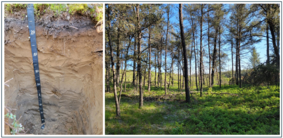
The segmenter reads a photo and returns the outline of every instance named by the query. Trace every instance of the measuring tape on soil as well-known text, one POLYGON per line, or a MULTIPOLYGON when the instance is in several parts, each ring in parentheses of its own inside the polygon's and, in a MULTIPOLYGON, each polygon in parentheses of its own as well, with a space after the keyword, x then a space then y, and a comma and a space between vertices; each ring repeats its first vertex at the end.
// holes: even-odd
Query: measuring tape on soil
POLYGON ((39 110, 41 118, 41 124, 42 122, 41 129, 44 129, 45 125, 45 120, 43 110, 42 101, 41 90, 40 77, 39 73, 38 56, 36 40, 35 26, 34 13, 34 8, 33 4, 28 4, 27 9, 28 24, 29 30, 30 39, 32 54, 34 70, 36 84, 38 95, 39 110))

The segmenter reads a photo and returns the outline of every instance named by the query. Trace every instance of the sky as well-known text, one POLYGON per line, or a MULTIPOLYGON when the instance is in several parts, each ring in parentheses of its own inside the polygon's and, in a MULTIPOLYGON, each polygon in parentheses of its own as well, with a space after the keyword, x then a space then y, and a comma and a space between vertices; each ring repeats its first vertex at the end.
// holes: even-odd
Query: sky
MULTIPOLYGON (((228 56, 224 62, 227 63, 223 67, 222 72, 231 70, 232 61, 231 60, 231 44, 224 44, 224 42, 221 46, 221 51, 227 54, 228 56)), ((261 41, 261 42, 258 43, 253 45, 255 48, 258 54, 259 54, 260 62, 263 63, 266 61, 266 40, 264 36, 261 41)), ((178 7, 179 9, 179 4, 174 4, 171 8, 170 10, 172 11, 170 19, 170 24, 175 24, 174 28, 177 32, 178 31, 180 30, 179 25, 179 13, 178 7)), ((246 69, 251 68, 251 63, 249 60, 251 56, 251 50, 242 50, 241 53, 241 65, 242 69, 246 69)), ((207 36, 203 36, 203 50, 208 54, 207 36)), ((205 73, 208 73, 208 58, 204 56, 204 63, 205 73)), ((184 31, 188 30, 190 27, 189 23, 187 19, 184 19, 184 31)), ((167 55, 167 64, 171 65, 171 56, 167 55)), ((273 50, 271 40, 270 41, 270 56, 273 52, 273 50)), ((207 22, 203 23, 203 30, 207 29, 207 24, 205 23, 207 22)), ((194 59, 192 62, 192 73, 194 73, 194 59)), ((188 16, 187 15, 183 8, 183 17, 184 17, 188 16)), ((177 65, 175 64, 174 68, 175 68, 174 72, 177 73, 177 65)), ((199 38, 196 39, 198 45, 197 45, 199 48, 199 38)), ((234 55, 234 71, 235 69, 235 53, 234 55)), ((165 14, 162 16, 166 19, 167 19, 167 15, 165 14)), ((129 61, 128 64, 133 65, 132 61, 129 61)), ((129 67, 128 69, 132 70, 132 66, 127 66, 129 67)), ((163 54, 162 61, 164 61, 164 55, 164 51, 163 54)), ((222 35, 221 42, 222 40, 223 42, 224 38, 222 35)), ((207 34, 207 32, 203 31, 203 34, 207 34)), ((162 72, 164 72, 164 67, 162 67, 162 72)), ((154 56, 152 56, 152 61, 154 60, 154 56)), ((154 68, 152 67, 151 71, 154 71, 154 68)), ((166 28, 166 26, 164 26, 164 31, 166 28)), ((211 50, 213 46, 211 43, 211 50)), ((230 15, 227 15, 228 19, 230 15)), ((147 44, 147 40, 143 40, 146 42, 147 44)), ((229 6, 227 3, 226 7, 229 6)), ((199 34, 199 29, 197 33, 199 34)), ((166 3, 165 5, 162 6, 166 6, 166 3)), ((222 33, 225 34, 225 33, 226 32, 222 33)), ((265 36, 265 31, 264 34, 265 36)))

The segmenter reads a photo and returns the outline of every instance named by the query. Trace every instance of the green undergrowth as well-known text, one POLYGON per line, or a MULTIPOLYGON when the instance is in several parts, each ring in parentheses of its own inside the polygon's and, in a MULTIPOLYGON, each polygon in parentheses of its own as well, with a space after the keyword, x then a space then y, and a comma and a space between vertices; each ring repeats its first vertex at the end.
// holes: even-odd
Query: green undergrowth
MULTIPOLYGON (((205 87, 202 98, 198 94, 194 94, 190 104, 181 101, 144 101, 144 105, 142 109, 139 109, 138 98, 122 97, 120 106, 121 112, 120 117, 116 117, 114 93, 105 93, 105 118, 106 134, 193 134, 225 134, 274 134, 279 135, 280 122, 279 121, 279 105, 280 101, 279 86, 266 86, 252 87, 252 86, 241 88, 237 86, 231 86, 225 85, 220 90, 219 86, 214 86, 210 91, 210 93, 206 92, 210 89, 206 88, 205 87)), ((152 87, 151 92, 146 92, 147 88, 145 86, 144 94, 147 96, 164 95, 164 89, 160 88, 152 87)), ((128 85, 127 91, 122 93, 129 95, 138 95, 138 93, 134 91, 134 87, 129 84, 128 85)), ((179 93, 176 89, 176 84, 169 90, 169 94, 175 94, 179 93)), ((185 100, 185 95, 182 95, 181 99, 185 100)))
MULTIPOLYGON (((52 12, 55 17, 56 17, 60 16, 63 12, 67 12, 71 15, 78 14, 88 16, 93 20, 97 22, 101 21, 103 18, 103 14, 102 10, 103 8, 103 4, 34 4, 34 8, 35 14, 37 17, 40 17, 46 13, 52 12)), ((13 13, 21 10, 22 9, 26 9, 27 5, 28 4, 5 4, 5 12, 13 14, 13 13)))

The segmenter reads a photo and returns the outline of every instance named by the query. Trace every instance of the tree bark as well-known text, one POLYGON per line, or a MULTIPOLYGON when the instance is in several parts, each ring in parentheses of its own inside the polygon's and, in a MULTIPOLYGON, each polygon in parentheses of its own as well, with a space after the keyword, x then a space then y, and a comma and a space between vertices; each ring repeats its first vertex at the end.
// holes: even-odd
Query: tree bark
POLYGON ((172 58, 171 67, 171 75, 172 83, 171 81, 173 87, 174 85, 174 64, 173 55, 174 57, 173 51, 173 47, 172 49, 171 53, 172 51, 171 56, 172 54, 171 60, 172 58))
MULTIPOLYGON (((198 87, 197 76, 198 72, 197 74, 197 59, 196 54, 197 56, 196 50, 195 46, 196 48, 195 35, 194 33, 195 31, 193 28, 193 32, 194 46, 194 50, 195 64, 195 78, 196 88, 198 92, 198 87)), ((192 22, 193 26, 194 26, 194 25, 192 22)))
POLYGON ((141 63, 141 41, 140 43, 141 39, 141 33, 140 29, 139 16, 139 4, 137 4, 136 11, 137 20, 138 28, 139 32, 138 30, 138 66, 139 82, 139 108, 142 108, 143 106, 143 98, 142 83, 142 78, 141 63))
POLYGON ((160 51, 160 47, 159 45, 158 52, 158 56, 157 54, 158 58, 158 87, 160 87, 160 81, 161 75, 160 77, 161 73, 161 67, 160 58, 161 56, 160 51))
POLYGON ((157 51, 156 49, 155 56, 155 86, 156 88, 157 76, 157 51))
POLYGON ((217 51, 216 44, 217 38, 218 30, 216 27, 215 30, 216 31, 214 37, 214 48, 213 52, 212 67, 211 82, 211 86, 213 86, 214 82, 214 75, 216 67, 216 59, 217 51))
POLYGON ((150 37, 151 33, 151 27, 149 27, 149 36, 148 40, 149 54, 149 62, 148 77, 148 92, 150 92, 151 86, 151 46, 150 41, 151 35, 150 37))
MULTIPOLYGON (((239 58, 239 79, 240 83, 239 81, 240 85, 240 88, 242 88, 242 84, 241 75, 241 64, 240 60, 241 62, 240 57, 240 48, 241 44, 240 46, 241 42, 239 39, 238 45, 239 44, 238 48, 239 56, 238 54, 239 58)), ((239 33, 239 38, 241 38, 241 34, 239 33)), ((240 26, 240 31, 239 32, 241 32, 241 28, 240 26)))
POLYGON ((144 68, 144 74, 143 83, 143 87, 145 87, 146 74, 146 68, 144 68))
POLYGON ((238 49, 239 45, 239 39, 238 35, 239 31, 239 25, 238 21, 239 23, 238 18, 236 24, 237 28, 236 26, 237 31, 236 46, 236 85, 239 85, 239 47, 238 49))
POLYGON ((274 50, 276 57, 277 66, 279 67, 279 51, 277 46, 276 43, 275 28, 273 23, 271 22, 273 21, 268 21, 270 32, 271 30, 272 41, 274 50))
POLYGON ((211 59, 210 50, 210 46, 209 39, 210 41, 209 36, 209 23, 208 26, 208 54, 209 62, 208 60, 209 64, 209 77, 208 75, 209 81, 209 87, 211 87, 211 59))
POLYGON ((180 65, 181 67, 180 62, 180 51, 178 47, 178 90, 182 89, 180 87, 180 65))
POLYGON ((266 36, 267 50, 267 62, 266 60, 268 66, 270 63, 270 61, 269 56, 270 58, 269 53, 269 35, 268 28, 269 30, 268 25, 267 23, 266 28, 266 36))
POLYGON ((126 65, 128 63, 125 63, 125 77, 124 88, 124 92, 126 92, 126 76, 127 72, 126 65))
POLYGON ((202 45, 202 30, 203 16, 203 4, 201 4, 201 13, 200 28, 200 95, 202 98, 203 86, 203 60, 202 45))
POLYGON ((109 38, 108 45, 109 43, 111 58, 110 56, 111 60, 112 68, 113 75, 114 95, 115 99, 116 111, 116 116, 120 116, 120 110, 119 103, 117 95, 116 84, 116 77, 114 65, 113 54, 112 44, 111 41, 111 37, 110 33, 111 29, 110 16, 111 6, 112 5, 108 4, 108 18, 109 28, 110 28, 108 32, 108 40, 109 38))
POLYGON ((239 69, 239 62, 238 61, 239 57, 238 54, 239 56, 238 49, 238 39, 236 39, 236 85, 240 84, 238 83, 239 69))
POLYGON ((221 89, 221 29, 219 25, 219 85, 221 89))
POLYGON ((169 19, 170 5, 168 5, 167 14, 167 25, 166 38, 165 53, 165 76, 164 81, 165 95, 167 94, 167 85, 166 78, 167 76, 166 77, 167 71, 167 63, 166 65, 167 61, 167 55, 168 41, 167 43, 168 39, 169 25, 169 19))
POLYGON ((106 92, 110 92, 110 69, 108 64, 109 64, 107 61, 105 67, 106 65, 106 73, 107 83, 106 92))
MULTIPOLYGON (((209 86, 210 88, 212 83, 211 82, 211 59, 210 46, 210 35, 209 28, 210 30, 209 23, 209 18, 208 21, 208 46, 209 60, 209 86)), ((209 16, 209 11, 208 13, 208 18, 209 16)))
POLYGON ((190 103, 190 96, 189 94, 190 92, 188 84, 188 72, 187 57, 186 47, 184 34, 183 25, 183 21, 182 8, 182 4, 180 4, 179 7, 179 16, 180 22, 181 38, 183 50, 184 62, 184 70, 185 84, 186 100, 186 102, 190 103))
MULTIPOLYGON (((137 35, 135 32, 135 34, 134 37, 135 35, 134 40, 135 38, 134 43, 134 52, 133 65, 133 80, 132 83, 134 87, 136 83, 135 81, 136 73, 135 75, 136 69, 136 43, 137 35)), ((135 31, 136 33, 136 29, 135 27, 135 31)))
POLYGON ((234 74, 233 67, 234 63, 233 65, 233 38, 231 38, 231 52, 232 66, 232 78, 234 78, 234 74))
POLYGON ((191 77, 192 77, 191 71, 192 67, 192 60, 193 48, 193 44, 191 44, 190 51, 191 49, 190 58, 190 87, 192 87, 192 81, 191 77))
MULTIPOLYGON (((118 38, 117 44, 116 59, 117 57, 116 69, 117 81, 116 82, 118 87, 119 87, 120 81, 120 22, 118 22, 117 38, 118 38)), ((121 90, 121 87, 120 88, 121 90)))

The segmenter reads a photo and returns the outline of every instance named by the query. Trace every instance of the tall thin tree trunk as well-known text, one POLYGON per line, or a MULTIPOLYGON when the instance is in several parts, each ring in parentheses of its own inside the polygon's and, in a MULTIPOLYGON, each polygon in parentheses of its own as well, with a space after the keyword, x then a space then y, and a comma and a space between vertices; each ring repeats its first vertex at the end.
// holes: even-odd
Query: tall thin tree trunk
POLYGON ((203 4, 201 4, 201 14, 200 29, 200 95, 202 98, 203 86, 203 60, 202 45, 202 29, 203 15, 203 4))
POLYGON ((162 51, 163 43, 163 39, 161 36, 161 41, 160 52, 159 61, 160 59, 159 64, 160 62, 159 67, 159 87, 163 86, 162 85, 162 74, 161 70, 162 64, 162 51))
MULTIPOLYGON (((240 57, 240 53, 239 56, 239 62, 238 60, 239 64, 239 77, 240 89, 242 87, 241 74, 241 66, 240 57)), ((239 49, 239 54, 240 52, 240 47, 239 49)))
POLYGON ((214 36, 214 48, 213 53, 212 66, 211 81, 211 86, 213 86, 214 82, 214 75, 216 67, 216 59, 217 51, 216 44, 217 38, 218 30, 217 28, 214 36))
MULTIPOLYGON (((179 61, 178 63, 178 90, 180 90, 180 76, 179 78, 180 74, 180 63, 179 61)), ((180 58, 180 53, 178 48, 178 62, 179 60, 180 58)))
POLYGON ((174 64, 173 55, 174 57, 173 52, 173 47, 171 53, 172 51, 172 56, 171 60, 172 58, 171 67, 171 74, 172 78, 171 76, 172 82, 172 86, 174 86, 174 64))
POLYGON ((109 38, 108 45, 109 43, 111 58, 110 56, 112 66, 113 78, 114 95, 115 99, 116 111, 116 116, 120 116, 120 110, 119 103, 117 95, 116 84, 116 77, 114 65, 113 54, 113 52, 111 40, 111 34, 110 36, 111 27, 110 16, 111 6, 112 5, 108 4, 108 22, 109 20, 108 24, 110 29, 108 32, 108 40, 109 38))
MULTIPOLYGON (((136 83, 135 81, 136 73, 135 75, 136 69, 136 42, 137 36, 135 32, 134 37, 135 35, 134 40, 135 38, 134 43, 134 52, 133 65, 133 80, 132 83, 134 87, 136 83)), ((136 28, 135 31, 136 33, 136 28)))
POLYGON ((149 54, 148 58, 149 56, 149 61, 147 62, 149 62, 148 77, 148 92, 150 92, 151 86, 151 47, 150 40, 151 36, 150 38, 151 32, 151 27, 149 27, 149 34, 148 43, 149 47, 148 45, 149 49, 149 54))
POLYGON ((106 92, 110 92, 110 70, 109 65, 110 65, 108 61, 106 64, 106 71, 107 85, 106 92))
POLYGON ((143 83, 143 87, 145 87, 146 74, 146 68, 144 68, 144 78, 143 83))
POLYGON ((217 76, 217 81, 218 83, 217 84, 219 85, 219 76, 218 69, 220 69, 216 67, 216 73, 215 73, 217 76))
POLYGON ((237 20, 236 24, 237 28, 236 26, 237 31, 236 46, 236 85, 239 85, 239 47, 238 49, 239 45, 239 39, 238 35, 239 31, 238 28, 239 28, 238 24, 238 20, 237 20))
MULTIPOLYGON (((122 75, 120 82, 119 80, 120 84, 120 93, 122 93, 123 89, 123 80, 124 74, 122 72, 123 70, 123 62, 122 60, 121 67, 121 74, 122 74, 121 77, 122 75)), ((122 59, 122 58, 121 57, 121 59, 122 59)))
POLYGON ((192 87, 192 81, 191 77, 192 77, 191 71, 192 65, 192 57, 193 49, 192 51, 193 45, 191 45, 191 49, 190 58, 190 87, 192 87))
POLYGON ((161 71, 161 64, 160 59, 161 55, 160 52, 160 48, 157 49, 159 49, 158 52, 158 87, 160 87, 161 71))
POLYGON ((156 49, 155 56, 155 86, 156 88, 157 75, 157 51, 156 49))
POLYGON ((126 82, 127 84, 126 80, 126 76, 127 72, 126 71, 127 71, 125 66, 125 79, 124 85, 125 89, 124 87, 124 92, 126 92, 126 82))
POLYGON ((167 84, 166 80, 167 74, 167 63, 166 65, 167 61, 167 55, 168 41, 167 43, 168 39, 169 25, 169 19, 170 5, 168 5, 167 14, 167 28, 166 37, 165 52, 165 73, 164 82, 165 94, 166 96, 167 90, 167 84))
MULTIPOLYGON (((210 35, 209 32, 210 34, 209 29, 210 29, 209 24, 209 19, 208 21, 208 47, 209 61, 209 87, 211 87, 211 59, 210 46, 210 35)), ((208 15, 209 17, 209 13, 208 11, 208 15)))
POLYGON ((221 89, 221 29, 219 25, 219 43, 218 41, 219 45, 219 85, 221 89))
POLYGON ((181 82, 181 89, 183 92, 184 84, 184 69, 182 67, 182 71, 181 82))
POLYGON ((179 16, 180 22, 181 38, 183 50, 184 62, 184 70, 185 84, 186 100, 186 102, 190 103, 190 96, 189 94, 190 92, 188 84, 188 73, 187 52, 186 47, 184 34, 183 27, 183 21, 182 8, 182 4, 180 4, 179 7, 179 16))
POLYGON ((178 70, 178 90, 181 90, 181 67, 180 60, 181 62, 180 57, 180 49, 178 49, 178 65, 179 63, 178 70))
POLYGON ((193 44, 194 50, 195 64, 195 78, 196 88, 198 92, 198 90, 197 76, 197 59, 196 54, 197 56, 196 52, 196 48, 194 47, 196 47, 195 36, 194 23, 192 18, 191 21, 192 19, 193 33, 193 40, 194 46, 193 44))
POLYGON ((181 92, 183 89, 183 79, 182 81, 184 74, 184 69, 182 67, 180 71, 182 75, 181 77, 180 75, 180 82, 181 92))
POLYGON ((196 50, 195 46, 196 48, 195 40, 194 38, 194 49, 195 63, 195 78, 196 88, 198 92, 198 88, 197 75, 198 75, 197 70, 197 59, 196 55, 197 55, 196 50))
POLYGON ((232 78, 234 78, 234 74, 233 67, 234 65, 233 60, 234 62, 233 57, 233 37, 231 40, 231 52, 232 66, 232 78))
POLYGON ((236 46, 237 44, 236 49, 236 85, 239 85, 239 56, 238 45, 238 41, 237 39, 236 46))
POLYGON ((277 31, 277 49, 281 48, 280 47, 280 42, 279 44, 280 40, 280 27, 278 27, 276 33, 277 31))
MULTIPOLYGON (((240 57, 240 40, 239 43, 237 44, 239 44, 238 48, 239 54, 239 77, 240 83, 239 81, 240 85, 240 88, 242 88, 242 83, 241 79, 242 81, 241 74, 241 64, 240 60, 241 62, 240 57)), ((239 39, 240 37, 241 39, 241 34, 240 35, 239 39)), ((241 30, 239 31, 241 32, 241 30)))
POLYGON ((270 21, 268 21, 270 30, 271 32, 273 46, 275 55, 276 55, 276 61, 278 68, 279 66, 279 51, 277 46, 276 45, 276 39, 275 32, 275 28, 272 22, 270 21))
POLYGON ((202 71, 203 73, 203 84, 205 87, 206 82, 205 84, 205 77, 204 70, 205 66, 204 66, 202 71))
POLYGON ((138 66, 139 82, 139 108, 142 108, 143 106, 143 98, 142 83, 142 78, 141 63, 141 41, 140 43, 141 39, 140 23, 139 20, 139 4, 137 4, 136 11, 137 15, 137 19, 138 29, 139 30, 138 33, 138 66))
MULTIPOLYGON (((118 29, 117 33, 118 31, 117 38, 118 38, 117 45, 117 49, 116 56, 117 54, 116 59, 117 57, 116 70, 117 79, 116 83, 117 81, 117 85, 119 88, 120 80, 120 29, 119 25, 120 27, 120 22, 118 22, 118 29)), ((120 88, 121 90, 121 87, 120 88)))

